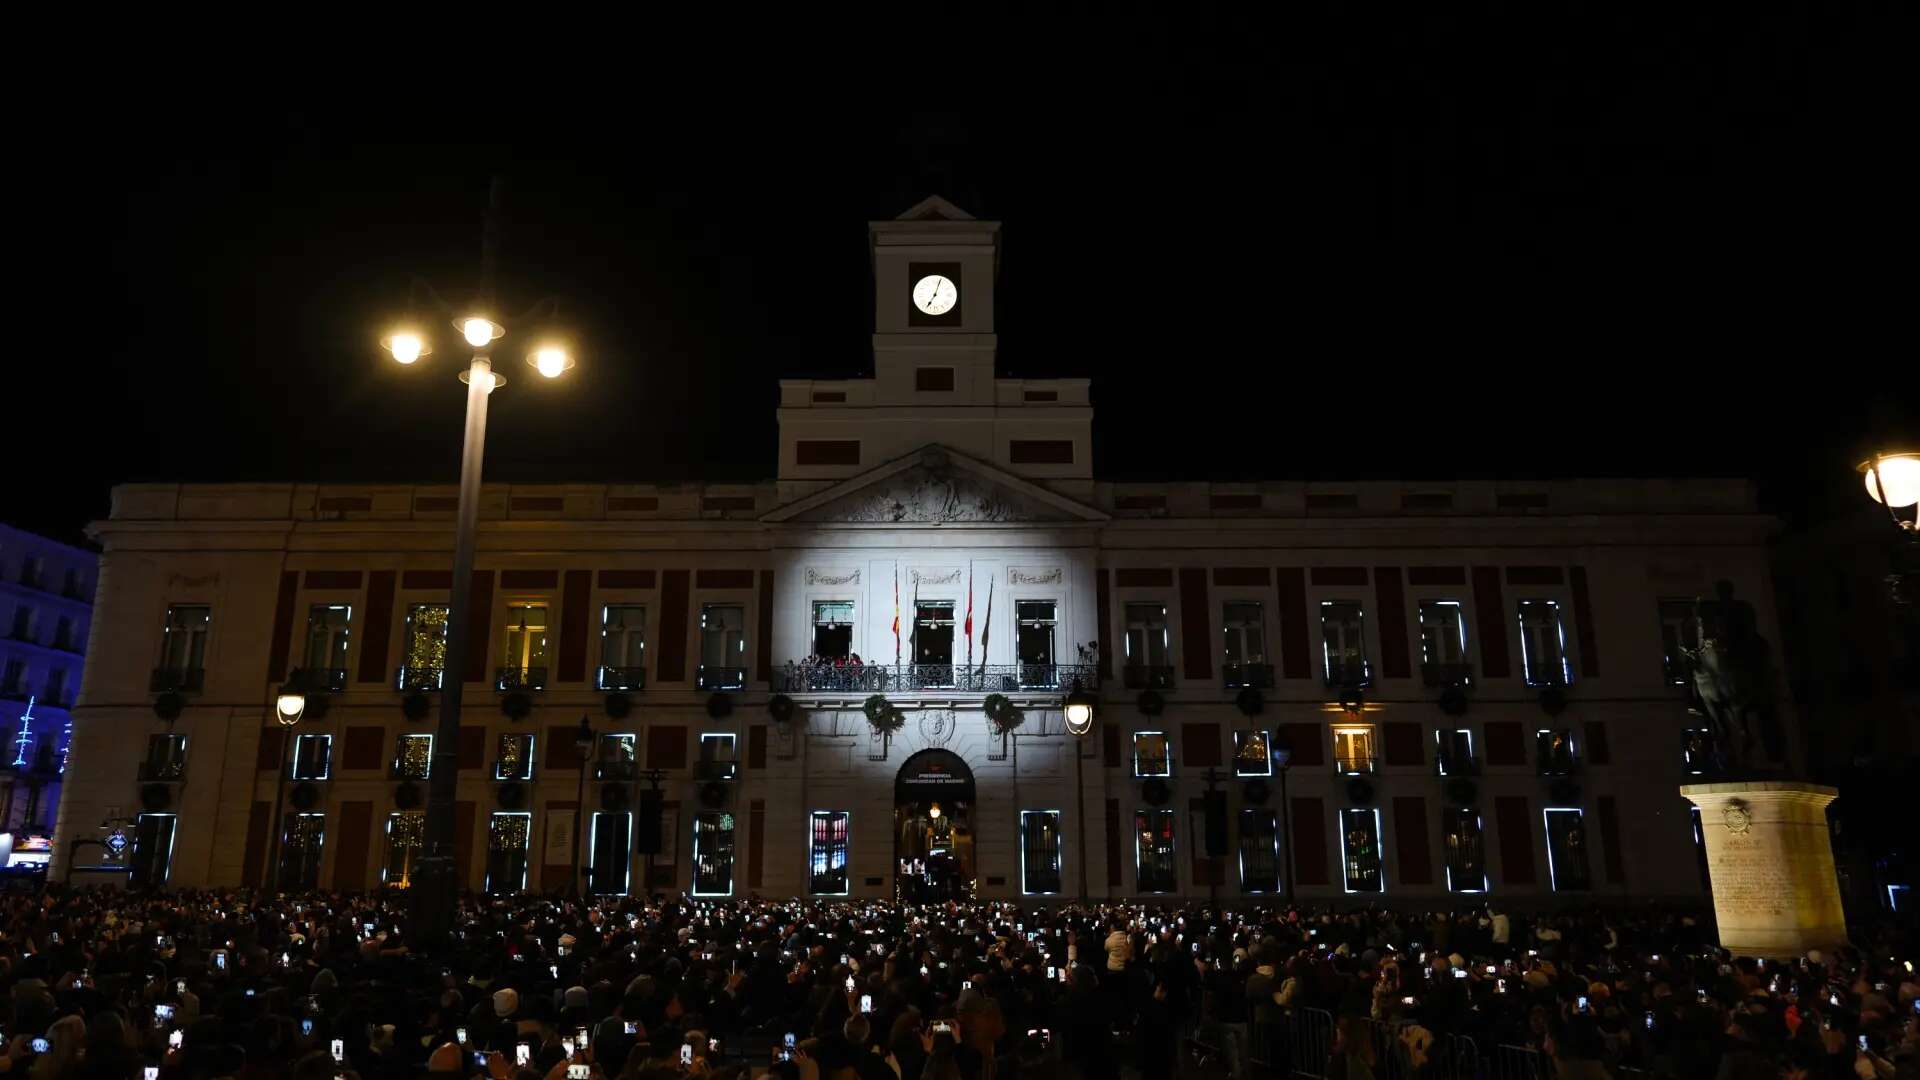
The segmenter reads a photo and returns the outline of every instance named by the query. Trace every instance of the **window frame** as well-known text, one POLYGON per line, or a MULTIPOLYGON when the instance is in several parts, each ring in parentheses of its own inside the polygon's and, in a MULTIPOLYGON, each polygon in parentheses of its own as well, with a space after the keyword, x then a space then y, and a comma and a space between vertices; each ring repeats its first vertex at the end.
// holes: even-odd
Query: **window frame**
POLYGON ((1520 637, 1522 678, 1526 685, 1539 688, 1572 686, 1574 678, 1564 616, 1560 601, 1552 597, 1522 597, 1515 600, 1516 620, 1520 637), (1550 674, 1538 671, 1530 644, 1533 629, 1541 629, 1528 622, 1528 610, 1543 606, 1552 612, 1555 647, 1558 652, 1558 669, 1550 674))
POLYGON ((1123 629, 1123 668, 1150 668, 1171 667, 1174 663, 1170 632, 1169 606, 1163 601, 1151 600, 1131 600, 1122 603, 1123 629), (1135 609, 1157 608, 1157 626, 1159 633, 1160 662, 1153 661, 1153 648, 1149 640, 1150 633, 1156 626, 1154 621, 1136 623, 1133 617, 1135 609), (1135 629, 1141 630, 1144 658, 1136 659, 1133 654, 1135 629))
POLYGON ((312 671, 330 672, 347 670, 350 664, 353 608, 350 603, 315 602, 310 604, 304 646, 301 653, 302 667, 312 671), (322 625, 315 616, 336 611, 345 615, 340 626, 322 625), (315 644, 324 633, 324 656, 327 662, 314 663, 315 644), (331 662, 337 652, 339 661, 337 665, 331 662))
POLYGON ((630 688, 624 683, 619 686, 610 685, 605 675, 608 670, 632 671, 637 668, 641 673, 641 682, 644 683, 647 655, 647 608, 645 604, 633 603, 602 603, 601 665, 597 676, 598 688, 604 690, 630 688), (609 642, 616 633, 621 643, 620 663, 610 663, 609 642), (611 618, 615 611, 622 612, 622 619, 617 631, 613 629, 611 618), (633 644, 637 639, 639 658, 638 663, 632 662, 633 644), (629 613, 638 615, 637 625, 628 625, 626 617, 629 613))
POLYGON ((1449 807, 1444 808, 1447 816, 1443 829, 1443 861, 1449 893, 1464 894, 1484 894, 1490 892, 1490 875, 1487 863, 1487 841, 1484 818, 1478 807, 1449 807), (1478 847, 1478 864, 1482 879, 1477 887, 1467 887, 1454 881, 1456 859, 1453 853, 1455 847, 1449 839, 1460 834, 1456 828, 1470 814, 1473 819, 1478 847))
POLYGON ((1474 744, 1474 734, 1471 727, 1456 724, 1448 725, 1435 726, 1435 775, 1443 777, 1473 776, 1479 773, 1479 761, 1474 744), (1463 764, 1450 772, 1446 764, 1454 759, 1456 747, 1453 743, 1457 741, 1448 737, 1464 735, 1466 740, 1466 756, 1463 764))
POLYGON ((632 880, 633 844, 635 837, 634 811, 621 811, 595 810, 590 813, 586 837, 587 857, 585 892, 591 896, 627 896, 631 894, 632 880), (603 817, 625 819, 625 848, 621 862, 621 881, 619 890, 601 890, 596 887, 598 880, 600 821, 603 817))
POLYGON ((1061 895, 1064 890, 1064 858, 1065 838, 1061 827, 1062 813, 1056 809, 1024 809, 1019 812, 1019 829, 1021 889, 1022 896, 1048 896, 1061 895), (1033 882, 1034 865, 1029 833, 1029 818, 1038 820, 1051 819, 1053 838, 1051 868, 1042 868, 1042 876, 1051 875, 1052 888, 1035 888, 1033 882))
POLYGON ((1365 722, 1342 722, 1330 725, 1330 733, 1334 766, 1337 773, 1347 776, 1369 776, 1378 773, 1380 741, 1380 730, 1377 724, 1365 722), (1347 735, 1350 745, 1354 736, 1364 736, 1367 753, 1363 759, 1350 753, 1342 755, 1340 748, 1342 734, 1347 735))
POLYGON ((734 895, 737 859, 736 848, 737 820, 729 809, 699 809, 692 817, 692 877, 688 894, 700 897, 729 897, 734 895), (713 856, 717 865, 723 856, 726 873, 726 889, 722 891, 705 890, 701 888, 702 874, 701 870, 703 821, 710 818, 719 819, 712 831, 716 837, 724 836, 724 849, 713 856))
POLYGON ((1273 752, 1273 739, 1270 731, 1265 728, 1236 728, 1233 732, 1234 753, 1233 758, 1233 775, 1237 778, 1268 778, 1274 775, 1273 752), (1243 767, 1247 754, 1247 745, 1250 736, 1259 735, 1264 745, 1263 763, 1265 771, 1246 771, 1243 767))
POLYGON ((167 603, 164 615, 159 668, 184 672, 205 671, 206 655, 211 633, 211 619, 213 607, 210 603, 194 602, 167 603), (177 616, 188 611, 201 611, 206 614, 199 627, 176 626, 177 616), (185 635, 185 654, 179 664, 174 662, 174 637, 176 633, 185 635))
POLYGON ((1264 617, 1264 604, 1261 600, 1238 599, 1222 599, 1221 606, 1223 643, 1222 664, 1235 666, 1266 665, 1271 663, 1264 617), (1230 617, 1234 608, 1252 608, 1253 619, 1230 617), (1251 650, 1246 646, 1249 627, 1261 646, 1258 650, 1251 650), (1233 658, 1237 648, 1241 655, 1239 659, 1233 658))
POLYGON ((333 734, 328 732, 310 732, 297 734, 292 745, 293 754, 289 772, 289 779, 297 781, 313 781, 330 779, 331 775, 333 734), (304 755, 302 751, 303 746, 315 744, 309 740, 318 740, 317 745, 325 746, 324 767, 319 776, 303 775, 301 771, 304 755))
POLYGON ((1136 864, 1136 891, 1142 895, 1165 895, 1179 892, 1177 821, 1174 809, 1159 807, 1136 808, 1134 815, 1134 833, 1136 864), (1161 873, 1165 875, 1165 888, 1149 888, 1146 873, 1148 848, 1152 842, 1154 885, 1162 884, 1161 873), (1149 841, 1149 837, 1157 838, 1164 835, 1164 852, 1157 840, 1149 841), (1163 831, 1160 827, 1161 821, 1167 825, 1163 831))
POLYGON ((1658 597, 1656 601, 1656 614, 1660 629, 1663 658, 1663 679, 1670 686, 1688 686, 1692 684, 1692 662, 1683 654, 1675 655, 1674 649, 1699 648, 1699 643, 1694 600, 1674 597, 1658 597), (1693 638, 1689 647, 1687 637, 1693 638))
MULTIPOLYGON (((1241 892, 1246 895, 1279 895, 1283 890, 1284 867, 1281 861, 1280 830, 1277 812, 1272 807, 1243 805, 1236 817, 1237 839, 1237 854, 1240 878, 1241 892), (1263 835, 1270 840, 1273 875, 1271 885, 1264 888, 1251 888, 1248 875, 1249 840, 1259 840, 1263 835), (1268 831, 1264 833, 1249 833, 1246 827, 1249 818, 1265 818, 1268 831)), ((1260 852, 1265 855, 1267 850, 1263 847, 1260 852)))
POLYGON ((531 860, 531 848, 533 840, 532 810, 496 810, 489 813, 488 818, 486 873, 483 883, 483 893, 487 895, 502 895, 526 891, 531 860), (493 881, 495 852, 513 852, 515 849, 494 846, 495 822, 507 817, 517 817, 527 819, 523 845, 518 850, 520 861, 520 881, 517 887, 509 890, 497 889, 493 881))
POLYGON ((1385 871, 1385 858, 1379 808, 1374 806, 1340 808, 1338 818, 1342 858, 1343 890, 1350 895, 1385 895, 1387 891, 1387 877, 1385 871), (1372 856, 1374 876, 1378 879, 1376 888, 1355 888, 1353 868, 1354 853, 1350 843, 1349 820, 1358 821, 1363 820, 1371 822, 1373 847, 1372 856))
POLYGON ((1574 893, 1591 892, 1593 885, 1590 857, 1587 852, 1584 807, 1543 807, 1542 814, 1544 836, 1549 866, 1550 888, 1555 894, 1565 892, 1574 893), (1569 847, 1578 846, 1578 865, 1581 878, 1578 884, 1565 886, 1561 884, 1561 862, 1555 859, 1556 850, 1554 819, 1555 814, 1561 815, 1572 814, 1582 839, 1578 845, 1571 844, 1569 836, 1569 847))
POLYGON ((1329 684, 1366 686, 1372 682, 1370 652, 1368 644, 1364 601, 1337 597, 1319 601, 1322 636, 1322 655, 1324 679, 1329 684), (1356 648, 1349 640, 1348 624, 1343 620, 1330 619, 1330 615, 1349 606, 1353 610, 1354 619, 1351 625, 1351 638, 1358 643, 1356 648), (1342 655, 1336 672, 1333 643, 1330 639, 1330 631, 1337 626, 1341 627, 1342 655), (1349 660, 1357 660, 1357 671, 1349 667, 1349 660))
POLYGON ((446 644, 451 621, 450 604, 443 602, 418 602, 408 604, 402 627, 402 652, 398 680, 401 689, 407 689, 415 680, 409 677, 409 673, 433 671, 432 689, 442 689, 446 680, 445 661, 446 644), (421 613, 430 610, 440 611, 438 651, 441 661, 436 665, 415 665, 409 662, 416 658, 415 646, 417 640, 424 641, 430 636, 424 632, 426 624, 416 622, 421 613))
POLYGON ((1133 777, 1137 779, 1171 779, 1174 774, 1174 765, 1171 735, 1165 730, 1140 730, 1132 733, 1133 749, 1133 777), (1164 751, 1159 757, 1164 763, 1164 771, 1153 773, 1141 772, 1141 748, 1143 738, 1158 738, 1164 751))
POLYGON ((135 820, 134 839, 129 848, 129 883, 132 879, 132 863, 139 858, 138 846, 143 824, 148 819, 171 819, 167 837, 168 841, 165 856, 158 862, 161 869, 159 882, 141 882, 142 887, 151 885, 163 887, 170 881, 174 853, 177 847, 178 829, 178 814, 172 811, 150 812, 137 813, 135 820))
POLYGON ((537 742, 536 733, 529 731, 503 731, 496 733, 492 780, 498 781, 530 781, 534 779, 537 760, 537 742), (502 775, 501 768, 504 759, 500 751, 502 739, 518 738, 526 740, 524 749, 525 764, 522 776, 510 776, 502 775))
MULTIPOLYGON (((321 878, 321 869, 325 855, 326 815, 323 811, 303 811, 288 813, 284 818, 278 865, 276 869, 276 881, 281 891, 295 891, 301 889, 318 889, 321 878), (311 850, 312 884, 288 883, 287 874, 294 853, 310 850, 303 845, 297 846, 291 842, 298 822, 318 822, 317 839, 311 850)), ((310 861, 305 857, 298 859, 298 864, 304 872, 310 861)))
POLYGON ((808 813, 808 896, 847 896, 851 894, 851 810, 813 810, 808 813), (831 859, 836 850, 840 856, 838 871, 842 882, 839 891, 820 888, 822 882, 830 882, 835 874, 831 859), (837 841, 832 827, 837 820, 841 825, 837 841), (822 822, 826 827, 826 834, 823 840, 821 829, 822 822))
POLYGON ((417 732, 407 731, 396 734, 394 755, 391 772, 395 779, 422 781, 430 780, 433 760, 433 748, 435 737, 434 732, 417 732), (425 769, 418 775, 413 775, 405 771, 406 755, 406 745, 411 741, 425 739, 427 748, 425 769))
POLYGON ((420 854, 424 852, 424 810, 395 810, 387 814, 384 829, 386 850, 381 869, 381 886, 405 889, 411 887, 413 876, 417 873, 420 854), (417 843, 396 845, 394 834, 394 826, 396 819, 415 817, 420 821, 420 836, 417 843), (404 850, 416 853, 406 859, 401 871, 402 881, 396 882, 393 878, 395 852, 404 850))

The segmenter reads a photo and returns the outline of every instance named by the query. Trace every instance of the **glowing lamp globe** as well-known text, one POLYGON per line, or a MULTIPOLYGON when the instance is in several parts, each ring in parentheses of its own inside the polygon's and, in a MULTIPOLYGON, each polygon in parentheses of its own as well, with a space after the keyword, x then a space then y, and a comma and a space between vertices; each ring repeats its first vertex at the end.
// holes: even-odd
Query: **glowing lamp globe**
POLYGON ((929 810, 929 817, 936 820, 941 817, 942 812, 938 804, 933 804, 929 810))
POLYGON ((395 361, 404 365, 414 363, 428 351, 423 340, 417 333, 401 332, 393 335, 385 341, 385 345, 395 361))
POLYGON ((483 317, 477 316, 469 316, 456 324, 462 335, 469 345, 475 348, 483 348, 502 335, 504 331, 502 327, 483 317))
POLYGON ((551 379, 558 377, 574 366, 573 358, 565 348, 555 345, 548 345, 540 348, 528 356, 528 361, 542 377, 551 379))
POLYGON ((1920 502, 1920 456, 1909 452, 1883 455, 1859 465, 1867 492, 1875 501, 1894 508, 1908 507, 1920 502))
POLYGON ((1081 688, 1077 680, 1072 691, 1067 696, 1064 703, 1063 716, 1068 732, 1075 737, 1085 736, 1090 730, 1093 724, 1097 697, 1081 688))
POLYGON ((306 707, 306 694, 293 690, 283 690, 276 698, 275 709, 277 722, 284 726, 290 727, 298 723, 306 707))

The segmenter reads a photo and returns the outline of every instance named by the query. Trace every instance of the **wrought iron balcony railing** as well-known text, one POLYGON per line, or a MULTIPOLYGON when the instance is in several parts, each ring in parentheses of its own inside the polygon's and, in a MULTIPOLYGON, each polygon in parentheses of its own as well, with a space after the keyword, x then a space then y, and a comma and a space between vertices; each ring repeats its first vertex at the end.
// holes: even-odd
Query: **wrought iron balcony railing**
POLYGON ((345 691, 348 680, 348 670, 344 668, 325 668, 301 667, 293 670, 289 677, 289 683, 300 688, 308 693, 339 693, 345 691))
POLYGON ((629 781, 634 779, 638 772, 636 762, 629 760, 613 760, 596 763, 594 776, 596 780, 614 781, 629 781))
POLYGON ((545 689, 547 678, 547 669, 543 666, 538 667, 505 667, 497 668, 495 681, 496 689, 503 692, 516 691, 536 691, 545 689))
POLYGON ((409 667, 403 666, 397 669, 396 678, 396 688, 401 691, 439 691, 442 686, 442 669, 437 667, 409 667))
POLYGON ((1363 658, 1345 657, 1328 657, 1326 663, 1325 685, 1331 689, 1363 689, 1371 685, 1372 677, 1370 662, 1363 658))
POLYGON ((176 693, 197 692, 203 687, 204 669, 197 667, 162 667, 152 670, 149 686, 150 692, 159 693, 172 692, 176 693))
POLYGON ((1480 774, 1480 764, 1476 757, 1468 755, 1461 755, 1446 751, 1437 751, 1434 760, 1434 775, 1447 778, 1476 776, 1480 774))
POLYGON ((1127 664, 1122 667, 1122 683, 1124 688, 1130 690, 1171 690, 1174 685, 1174 668, 1170 665, 1157 665, 1127 664))
POLYGON ((1422 677, 1425 686, 1437 688, 1452 685, 1465 685, 1471 682, 1472 672, 1471 665, 1464 662, 1445 663, 1439 662, 1427 662, 1422 664, 1422 677))
POLYGON ((738 774, 738 765, 737 761, 715 760, 699 760, 694 763, 694 779, 701 782, 712 781, 730 781, 736 779, 738 774))
POLYGON ((138 780, 142 782, 180 782, 185 780, 186 764, 184 760, 159 759, 140 761, 138 772, 138 780))
POLYGON ((524 781, 533 779, 533 768, 531 762, 523 760, 508 761, 496 759, 493 763, 492 776, 494 780, 507 780, 524 781))
POLYGON ((604 691, 635 691, 644 690, 646 683, 645 667, 635 666, 603 666, 598 669, 597 689, 604 691))
POLYGON ((1340 775, 1355 776, 1374 775, 1378 770, 1378 758, 1372 755, 1347 754, 1349 755, 1335 755, 1334 764, 1335 772, 1340 775))
POLYGON ((1718 741, 1709 730, 1691 729, 1681 733, 1681 742, 1683 770, 1688 774, 1698 776, 1715 775, 1726 771, 1727 764, 1718 741))
POLYGON ((1224 664, 1222 670, 1223 687, 1227 689, 1253 688, 1258 689, 1271 689, 1274 685, 1274 670, 1272 665, 1267 663, 1246 663, 1236 664, 1224 664))
POLYGON ((431 762, 416 764, 397 760, 390 763, 388 774, 389 779, 396 780, 426 781, 430 776, 431 762))
POLYGON ((936 691, 970 694, 1067 690, 1077 681, 1086 688, 1097 683, 1097 669, 1094 665, 1025 663, 1000 665, 928 664, 830 666, 790 664, 774 674, 775 689, 790 693, 835 693, 858 694, 914 693, 936 691))
POLYGON ((703 665, 699 666, 696 673, 696 689, 702 691, 742 690, 746 683, 746 668, 703 665))
POLYGON ((1565 668, 1549 668, 1543 665, 1539 667, 1531 667, 1525 671, 1523 676, 1525 684, 1530 688, 1543 689, 1564 689, 1572 685, 1574 680, 1571 671, 1565 668))

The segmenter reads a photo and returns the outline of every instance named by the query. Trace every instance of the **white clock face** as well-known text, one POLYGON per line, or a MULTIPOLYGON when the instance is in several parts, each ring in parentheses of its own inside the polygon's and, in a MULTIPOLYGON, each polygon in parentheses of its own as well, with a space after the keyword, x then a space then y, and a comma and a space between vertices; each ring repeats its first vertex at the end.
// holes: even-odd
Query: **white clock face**
POLYGON ((921 278, 914 286, 912 295, 915 305, 924 313, 937 316, 947 313, 956 305, 958 296, 955 284, 945 276, 934 274, 921 278))

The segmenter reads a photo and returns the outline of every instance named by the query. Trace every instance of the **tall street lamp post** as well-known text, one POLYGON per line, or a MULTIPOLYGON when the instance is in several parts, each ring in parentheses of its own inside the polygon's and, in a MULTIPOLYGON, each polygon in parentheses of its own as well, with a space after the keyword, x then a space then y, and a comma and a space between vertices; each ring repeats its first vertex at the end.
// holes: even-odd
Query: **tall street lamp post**
POLYGON ((1290 824, 1290 804, 1287 781, 1293 751, 1290 741, 1282 734, 1276 731, 1272 744, 1272 760, 1279 776, 1282 838, 1285 846, 1282 862, 1284 886, 1284 895, 1288 904, 1292 905, 1294 901, 1293 851, 1290 824))
MULTIPOLYGON (((503 185, 497 177, 492 184, 483 232, 480 284, 474 308, 452 322, 472 352, 467 369, 459 376, 467 388, 447 632, 440 676, 441 706, 432 752, 422 854, 411 891, 414 933, 425 942, 439 941, 449 930, 459 887, 454 868, 454 817, 462 693, 469 640, 471 589, 489 395, 505 382, 492 366, 492 348, 507 330, 489 316, 494 310, 493 286, 503 185)), ((406 325, 381 342, 396 362, 409 366, 431 352, 430 344, 418 328, 406 325)), ((543 378, 557 378, 575 364, 566 347, 554 342, 539 342, 526 359, 543 378)))
POLYGON ((1076 679, 1072 692, 1066 698, 1064 712, 1066 727, 1075 740, 1076 784, 1076 837, 1075 846, 1077 854, 1079 897, 1083 908, 1088 900, 1088 885, 1086 871, 1086 825, 1084 791, 1084 757, 1085 737, 1090 733, 1095 719, 1097 696, 1084 690, 1076 679))
POLYGON ((1893 604, 1904 607, 1920 603, 1920 454, 1905 451, 1879 453, 1855 467, 1862 473, 1868 495, 1883 506, 1904 541, 1893 553, 1893 572, 1885 579, 1893 604))
POLYGON ((580 880, 581 849, 585 841, 583 828, 586 817, 584 794, 589 761, 596 734, 589 724, 588 717, 583 713, 575 734, 575 744, 580 762, 574 840, 572 847, 572 863, 570 877, 570 892, 577 897, 581 893, 580 880))
POLYGON ((274 840, 273 856, 267 868, 267 888, 278 887, 285 848, 283 808, 287 797, 286 787, 289 770, 289 752, 292 732, 304 714, 307 703, 304 690, 291 682, 281 688, 276 696, 274 714, 276 722, 280 725, 284 742, 277 768, 277 794, 275 803, 273 832, 274 840))

